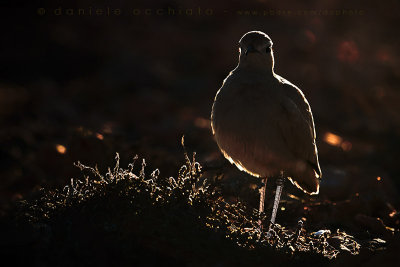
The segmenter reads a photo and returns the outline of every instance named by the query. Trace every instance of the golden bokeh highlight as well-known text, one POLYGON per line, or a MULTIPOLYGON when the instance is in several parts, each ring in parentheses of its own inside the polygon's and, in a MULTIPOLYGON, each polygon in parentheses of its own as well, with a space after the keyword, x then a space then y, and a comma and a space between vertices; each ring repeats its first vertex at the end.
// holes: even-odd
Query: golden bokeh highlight
POLYGON ((104 138, 104 136, 102 134, 98 133, 96 133, 96 138, 100 140, 103 140, 104 138))
POLYGON ((60 144, 57 144, 56 147, 57 152, 61 154, 65 154, 67 150, 68 149, 64 146, 60 144))
POLYGON ((340 146, 343 140, 340 136, 337 135, 330 132, 327 132, 324 136, 324 138, 323 138, 325 142, 333 146, 340 146))
POLYGON ((324 136, 323 137, 324 142, 332 146, 340 147, 343 151, 350 151, 352 148, 352 143, 349 141, 343 139, 342 137, 331 132, 326 132, 324 136))

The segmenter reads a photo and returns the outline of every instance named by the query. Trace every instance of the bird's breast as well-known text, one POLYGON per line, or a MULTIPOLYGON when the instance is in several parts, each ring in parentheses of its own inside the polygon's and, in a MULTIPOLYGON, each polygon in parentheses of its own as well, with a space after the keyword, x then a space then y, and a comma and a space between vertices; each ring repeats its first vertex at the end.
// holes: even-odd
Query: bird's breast
POLYGON ((283 141, 277 129, 278 119, 276 115, 281 107, 279 101, 273 93, 266 88, 262 91, 256 84, 248 85, 244 84, 234 85, 229 84, 228 87, 222 87, 215 98, 212 114, 212 126, 218 146, 227 158, 238 167, 256 176, 261 176, 270 175, 266 172, 279 172, 278 167, 274 166, 284 156, 279 149, 283 141))

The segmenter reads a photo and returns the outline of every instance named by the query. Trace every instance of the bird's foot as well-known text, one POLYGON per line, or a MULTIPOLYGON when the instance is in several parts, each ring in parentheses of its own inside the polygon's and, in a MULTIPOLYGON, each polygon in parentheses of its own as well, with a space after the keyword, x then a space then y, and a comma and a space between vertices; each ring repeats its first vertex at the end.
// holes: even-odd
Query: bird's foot
POLYGON ((275 223, 272 222, 271 221, 268 229, 268 233, 267 231, 266 236, 269 240, 270 239, 274 236, 277 236, 277 232, 276 231, 277 227, 275 223))

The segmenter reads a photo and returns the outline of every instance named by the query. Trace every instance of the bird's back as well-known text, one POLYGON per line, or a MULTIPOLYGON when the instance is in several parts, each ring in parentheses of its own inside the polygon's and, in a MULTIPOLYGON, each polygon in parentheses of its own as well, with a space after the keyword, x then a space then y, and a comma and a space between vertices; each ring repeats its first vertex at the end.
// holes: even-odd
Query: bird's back
POLYGON ((321 175, 315 143, 315 137, 314 124, 311 111, 308 103, 301 91, 293 85, 277 75, 265 76, 256 75, 235 69, 227 78, 215 98, 212 111, 212 129, 218 144, 225 157, 241 169, 257 177, 268 177, 277 175, 283 169, 291 179, 293 183, 308 193, 318 193, 319 179, 321 175))

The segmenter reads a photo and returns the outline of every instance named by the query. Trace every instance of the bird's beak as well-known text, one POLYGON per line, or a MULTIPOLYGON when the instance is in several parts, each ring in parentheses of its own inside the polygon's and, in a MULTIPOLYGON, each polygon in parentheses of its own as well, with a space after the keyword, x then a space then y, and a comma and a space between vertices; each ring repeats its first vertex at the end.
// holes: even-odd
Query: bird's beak
POLYGON ((254 45, 250 45, 250 47, 249 45, 245 51, 245 55, 247 56, 249 52, 250 53, 259 52, 252 46, 254 45))

